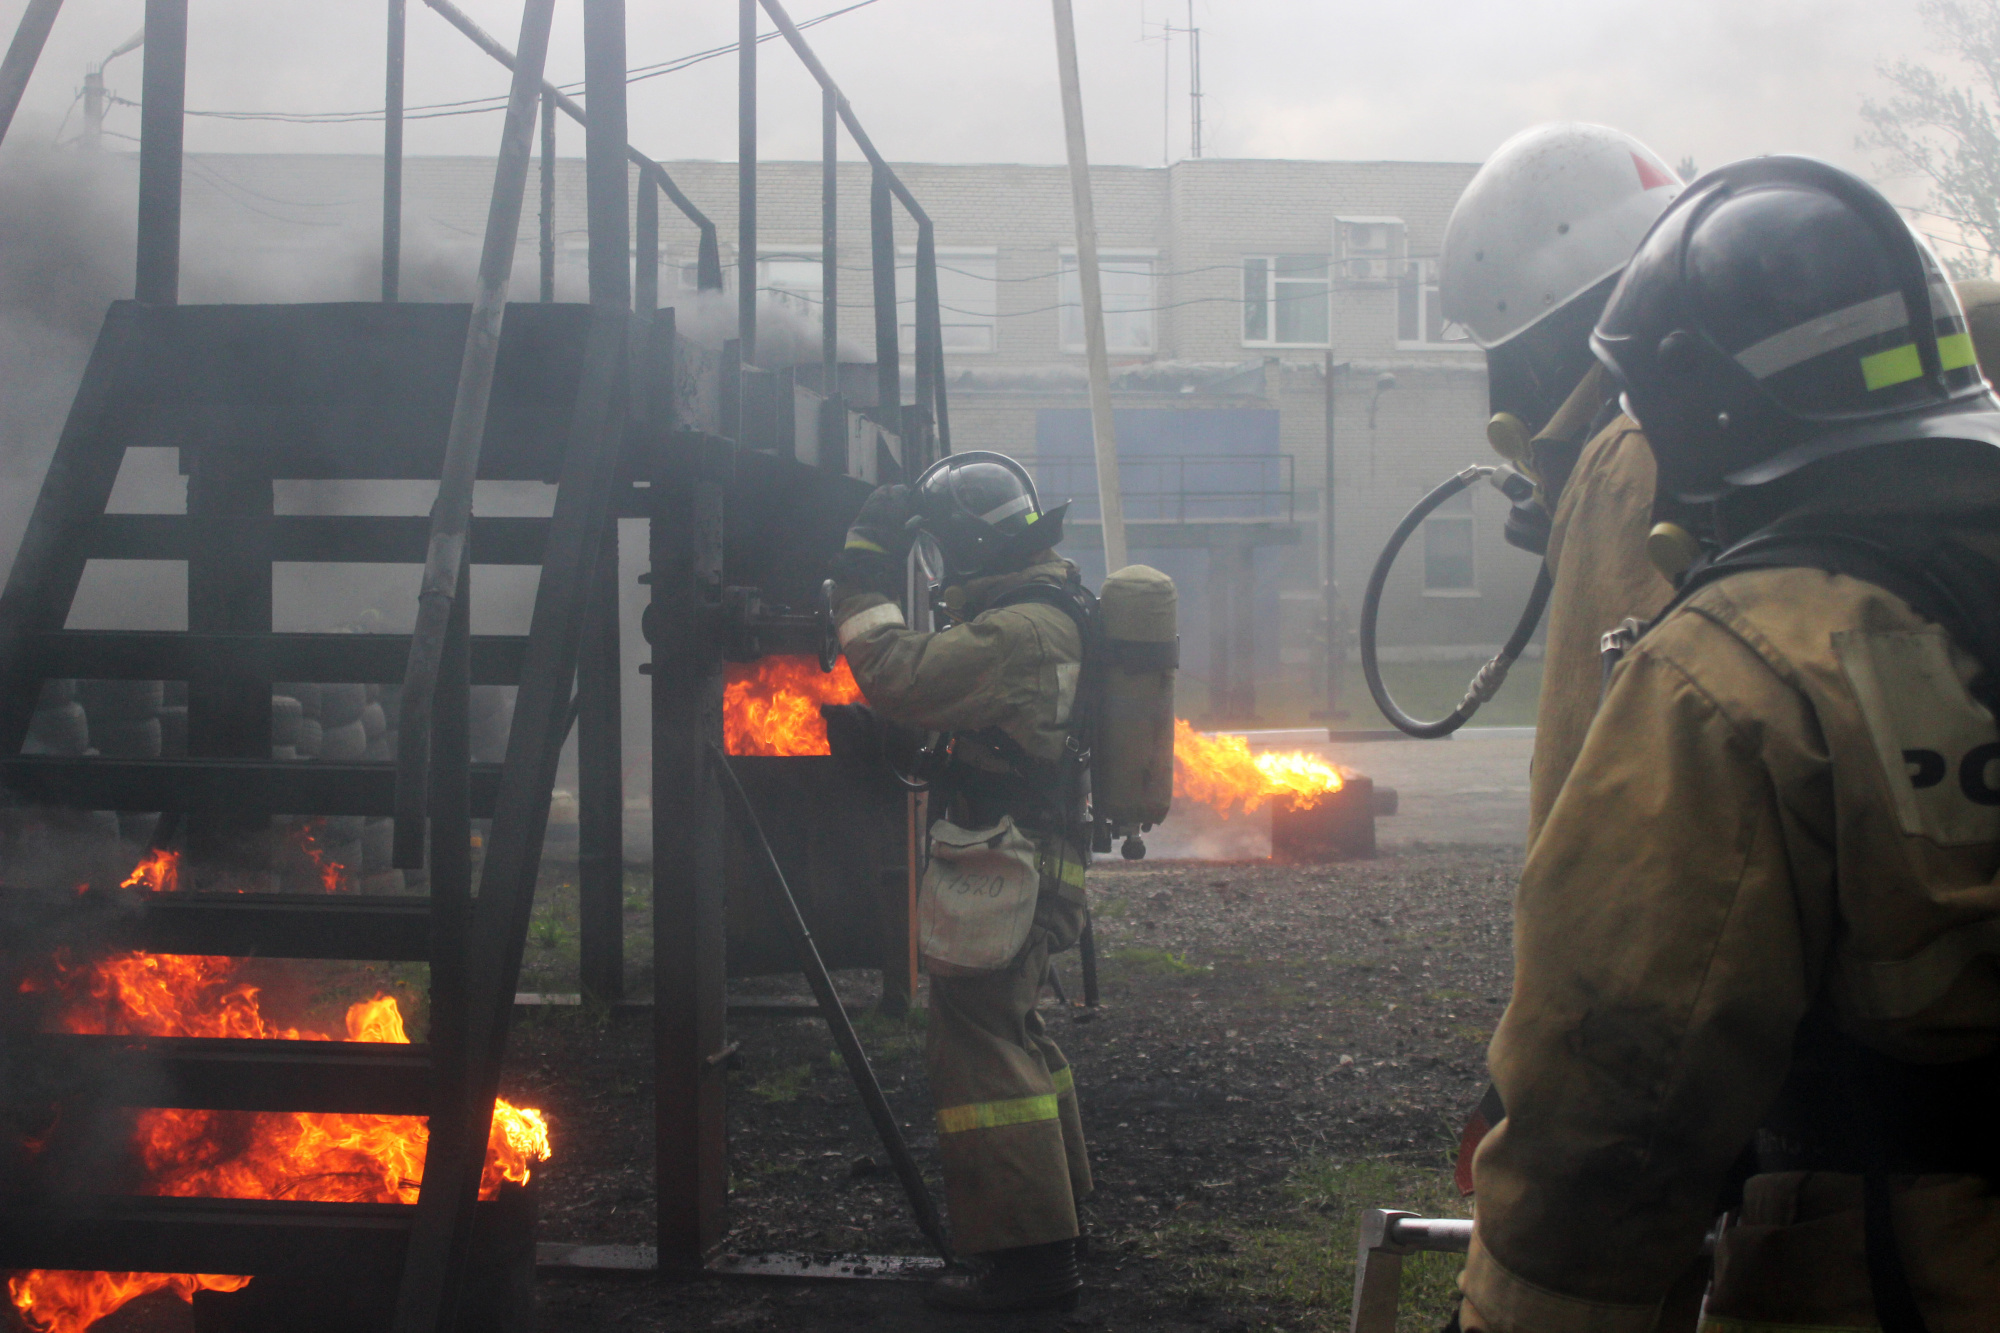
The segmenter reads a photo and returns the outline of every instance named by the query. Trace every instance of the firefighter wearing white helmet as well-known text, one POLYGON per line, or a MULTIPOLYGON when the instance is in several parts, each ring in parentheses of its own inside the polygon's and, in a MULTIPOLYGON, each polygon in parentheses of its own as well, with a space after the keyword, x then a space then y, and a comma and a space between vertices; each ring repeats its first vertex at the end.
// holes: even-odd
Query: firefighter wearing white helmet
POLYGON ((1712 1333, 1973 1333, 2000 1325, 2000 853, 2000 406, 1978 370, 1973 337, 1935 259, 1885 198, 1852 175, 1808 158, 1770 157, 1733 164, 1693 182, 1642 241, 1600 318, 1592 343, 1648 437, 1662 497, 1684 506, 1701 549, 1670 605, 1623 654, 1568 780, 1528 854, 1516 900, 1514 992, 1488 1056, 1507 1111, 1473 1161, 1478 1206, 1459 1323, 1482 1333, 1653 1333, 1670 1290, 1721 1219, 1701 1326, 1712 1333))
POLYGON ((1554 123, 1527 129, 1506 141, 1472 179, 1448 222, 1440 263, 1440 296, 1445 317, 1463 326, 1488 355, 1493 444, 1538 481, 1536 497, 1509 515, 1508 540, 1544 555, 1553 581, 1530 799, 1530 838, 1541 827, 1582 742, 1599 694, 1599 638, 1629 616, 1647 618, 1663 606, 1672 588, 1645 557, 1653 506, 1652 459, 1634 423, 1618 413, 1609 380, 1590 355, 1589 332, 1638 241, 1681 188, 1677 178, 1644 143, 1612 128, 1582 123, 1554 123))

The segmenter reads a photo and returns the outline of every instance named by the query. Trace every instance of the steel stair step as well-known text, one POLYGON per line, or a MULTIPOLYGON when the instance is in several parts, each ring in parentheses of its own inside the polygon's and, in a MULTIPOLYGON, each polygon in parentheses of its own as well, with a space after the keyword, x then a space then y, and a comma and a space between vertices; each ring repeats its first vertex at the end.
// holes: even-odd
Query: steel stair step
POLYGON ((432 1063, 429 1046, 382 1043, 255 1039, 157 1038, 62 1033, 37 1035, 30 1040, 40 1057, 82 1079, 99 1094, 130 1106, 282 1112, 299 1111, 394 1115, 427 1115, 432 1107, 432 1063))
MULTIPOLYGON (((274 633, 196 633, 169 631, 69 630, 30 635, 25 660, 31 671, 45 678, 189 680, 207 678, 230 680, 402 683, 407 668, 411 636, 396 634, 274 633)), ((528 641, 525 636, 481 635, 470 638, 471 683, 483 685, 517 685, 528 641)))
MULTIPOLYGON (((278 761, 216 758, 147 760, 14 755, 0 760, 0 785, 21 801, 65 808, 146 812, 227 810, 245 814, 268 813, 383 816, 394 814, 395 764, 387 762, 278 761)), ((502 764, 470 764, 471 807, 474 818, 491 817, 496 803, 502 764)))
POLYGON ((399 1260, 416 1210, 410 1206, 127 1196, 65 1197, 41 1208, 0 1205, 0 1263, 9 1268, 173 1272, 251 1273, 286 1268, 304 1251, 331 1265, 352 1265, 363 1273, 399 1260))
POLYGON ((417 895, 299 894, 260 894, 164 892, 138 895, 139 910, 106 927, 105 941, 117 947, 156 953, 390 961, 428 961, 431 907, 428 897, 417 895))
MULTIPOLYGON (((430 519, 420 516, 333 516, 283 515, 239 520, 242 541, 260 544, 266 557, 279 562, 423 563, 428 546, 430 519)), ((86 546, 87 558, 179 561, 189 559, 193 530, 186 515, 106 513, 96 519, 86 546)), ((494 565, 536 565, 542 562, 550 519, 531 517, 473 517, 470 547, 474 563, 494 565)))

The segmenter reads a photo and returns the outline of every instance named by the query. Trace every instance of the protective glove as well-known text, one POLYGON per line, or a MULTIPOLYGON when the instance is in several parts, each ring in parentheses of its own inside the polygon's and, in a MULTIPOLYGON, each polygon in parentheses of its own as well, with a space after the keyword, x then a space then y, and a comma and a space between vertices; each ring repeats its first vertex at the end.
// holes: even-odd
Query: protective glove
POLYGON ((912 540, 906 526, 911 513, 908 487, 898 483, 877 488, 869 497, 848 530, 844 549, 832 562, 830 572, 836 584, 836 605, 858 592, 873 591, 895 600, 900 594, 904 578, 904 563, 912 540))
POLYGON ((907 555, 912 539, 906 525, 912 514, 909 488, 901 483, 879 487, 869 496, 847 532, 845 547, 846 552, 861 551, 883 555, 898 563, 907 555))

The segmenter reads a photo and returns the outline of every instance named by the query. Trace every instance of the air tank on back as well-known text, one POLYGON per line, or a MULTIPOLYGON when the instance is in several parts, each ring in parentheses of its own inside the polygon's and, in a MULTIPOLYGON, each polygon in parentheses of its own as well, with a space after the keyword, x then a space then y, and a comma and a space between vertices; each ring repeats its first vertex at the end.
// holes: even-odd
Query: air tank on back
POLYGON ((1144 565, 1130 565, 1107 576, 1099 595, 1099 615, 1104 647, 1098 699, 1099 715, 1092 764, 1093 849, 1108 853, 1114 838, 1124 837, 1123 856, 1132 860, 1146 855, 1141 833, 1167 818, 1173 787, 1174 689, 1179 654, 1176 588, 1170 576, 1144 565))

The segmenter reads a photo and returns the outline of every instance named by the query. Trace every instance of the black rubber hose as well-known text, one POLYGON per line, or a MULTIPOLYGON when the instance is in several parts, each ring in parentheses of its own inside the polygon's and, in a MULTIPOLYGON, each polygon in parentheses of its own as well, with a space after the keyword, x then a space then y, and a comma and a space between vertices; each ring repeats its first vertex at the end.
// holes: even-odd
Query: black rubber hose
POLYGON ((1399 523, 1377 559, 1364 593, 1358 636, 1364 676, 1379 711, 1400 730, 1421 740, 1445 737, 1463 725, 1497 692, 1507 673, 1536 630, 1553 586, 1546 564, 1542 566, 1523 612, 1505 646, 1476 673, 1459 705, 1443 719, 1427 722, 1410 717, 1395 703, 1382 680, 1377 650, 1377 630, 1381 599, 1390 572, 1403 546, 1427 517, 1450 498, 1494 472, 1493 468, 1475 465, 1455 474, 1423 497, 1399 523))

